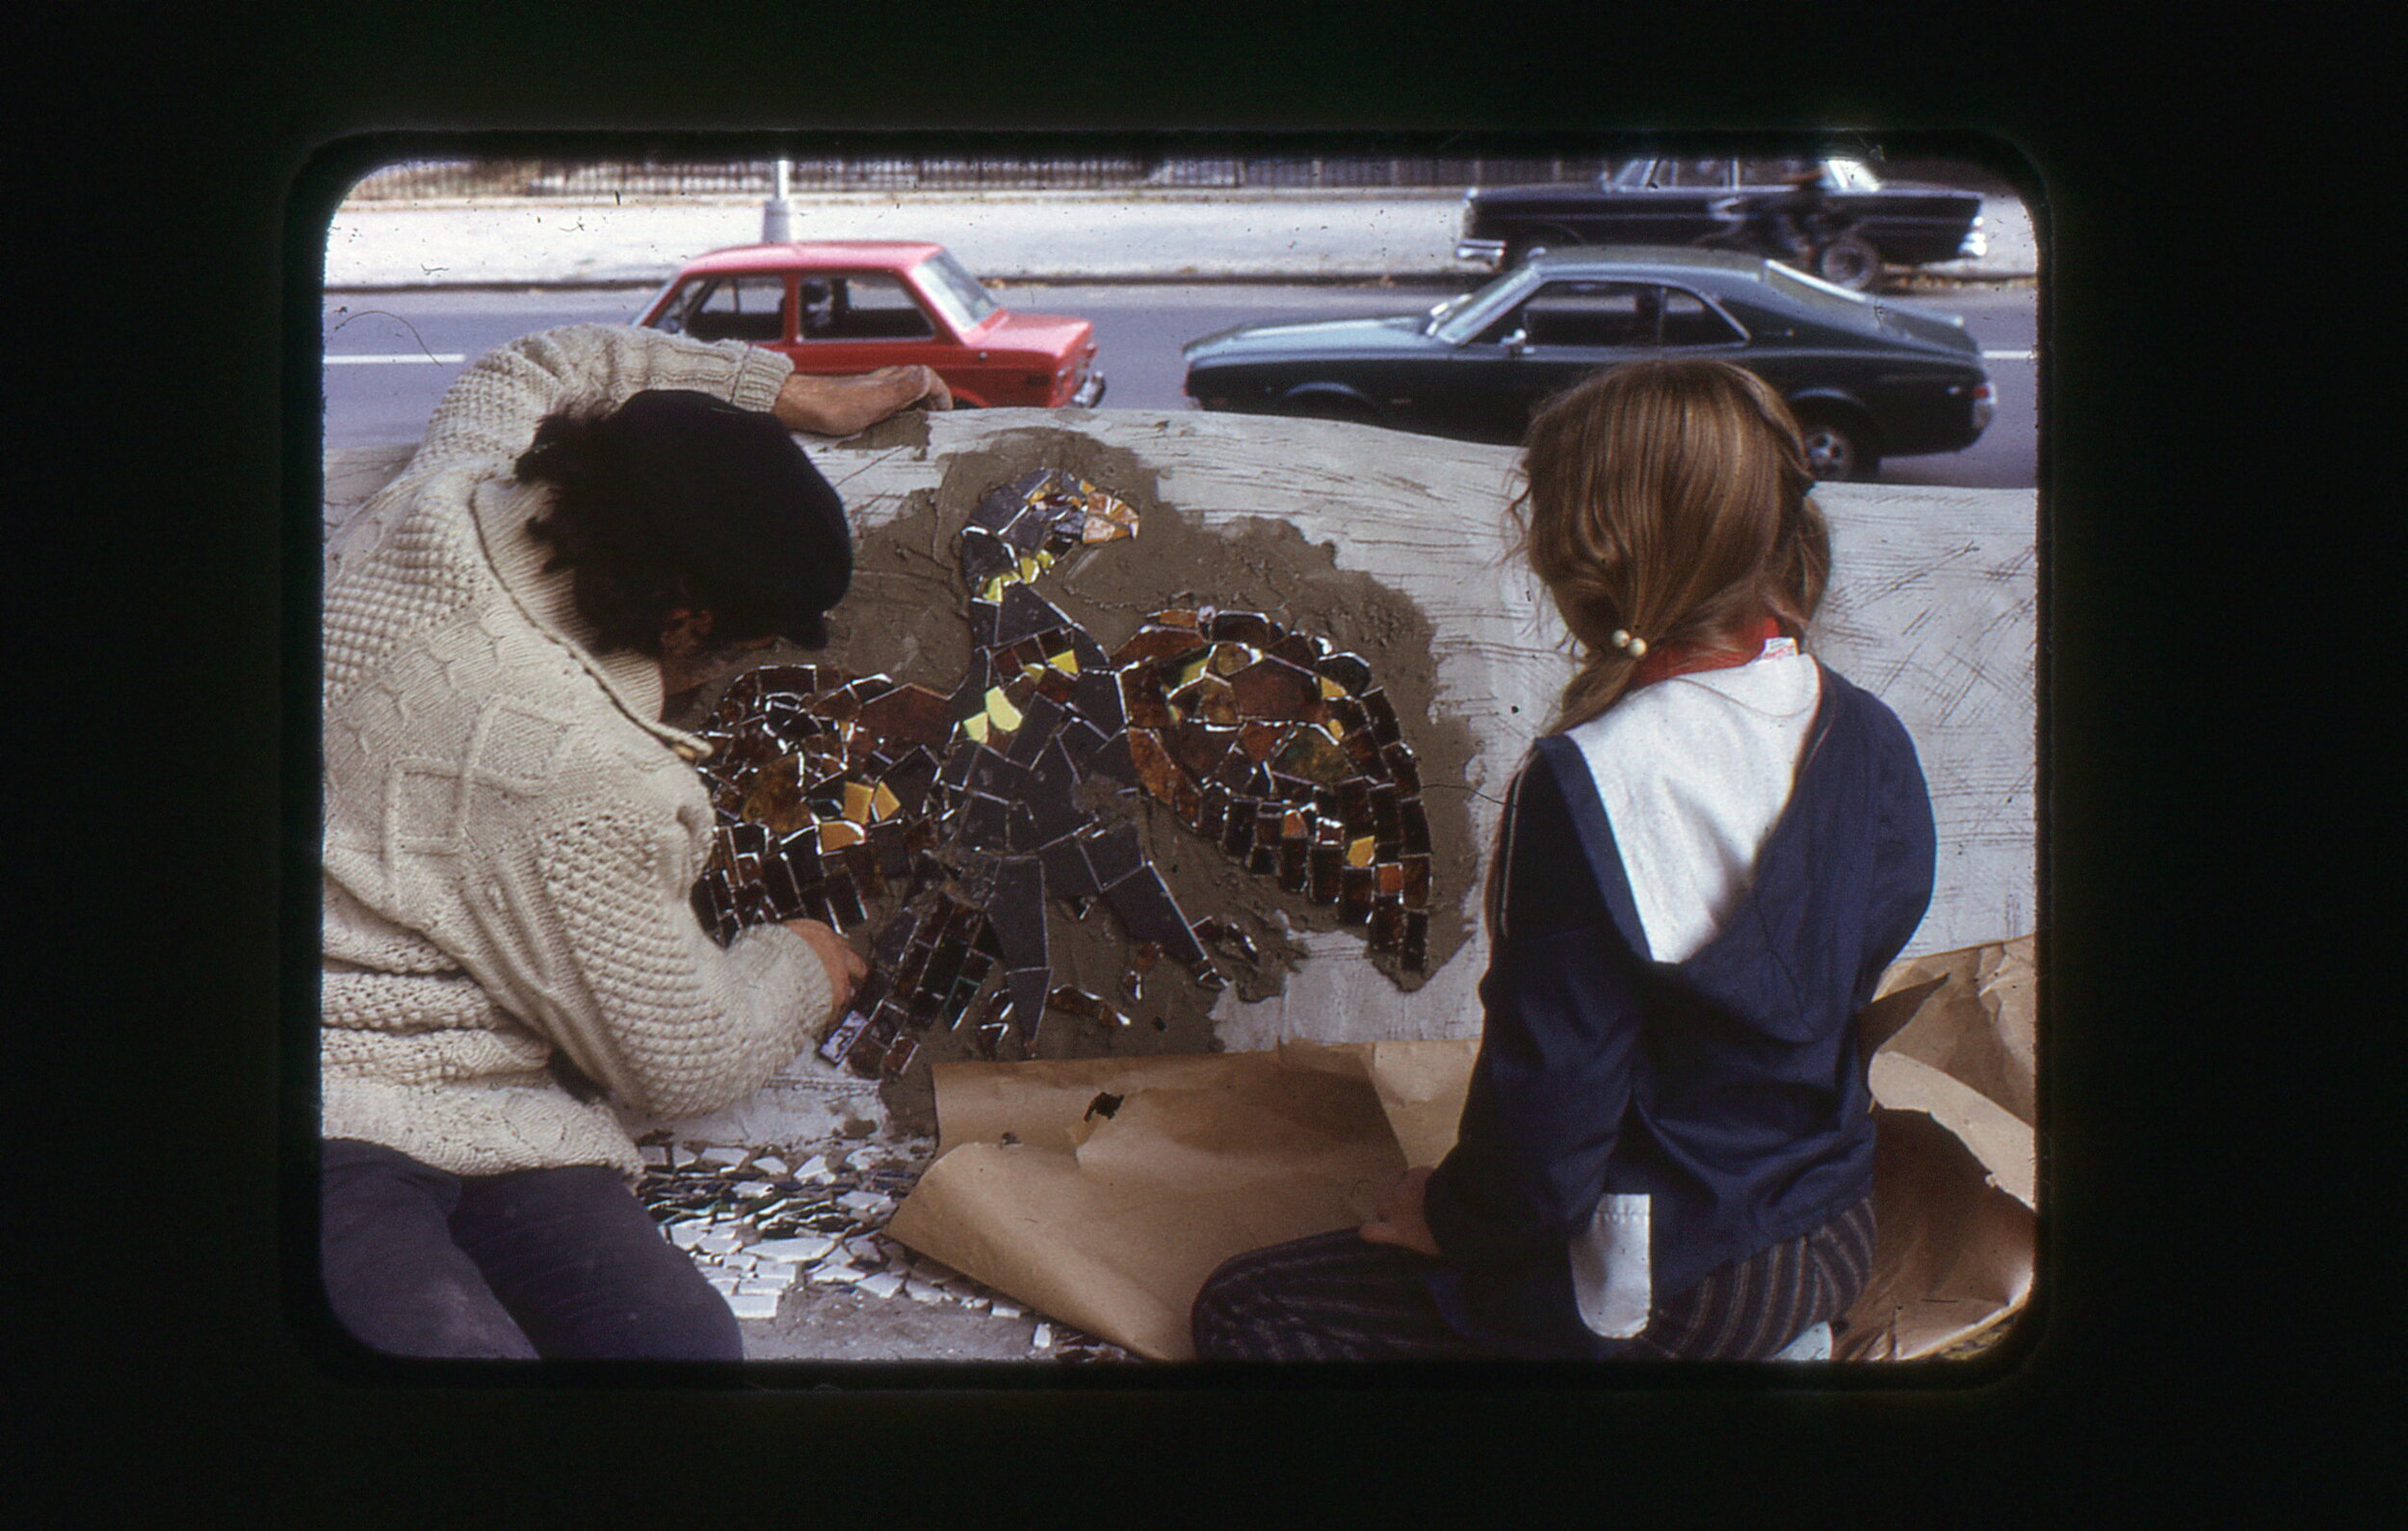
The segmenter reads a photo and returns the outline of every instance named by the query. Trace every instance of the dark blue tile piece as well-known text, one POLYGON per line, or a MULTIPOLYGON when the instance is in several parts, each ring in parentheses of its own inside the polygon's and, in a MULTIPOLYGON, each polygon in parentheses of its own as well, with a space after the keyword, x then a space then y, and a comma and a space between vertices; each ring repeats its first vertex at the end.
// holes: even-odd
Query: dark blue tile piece
POLYGON ((1113 734, 1088 757, 1085 764, 1089 775, 1109 778, 1125 787, 1134 788, 1140 784, 1138 773, 1130 754, 1126 731, 1120 731, 1113 734))
POLYGON ((1005 590, 995 629, 987 647, 1002 647, 1046 631, 1069 625, 1069 620, 1063 613, 1036 594, 1026 584, 1013 584, 1005 590))
POLYGON ((1132 940, 1156 943, 1165 953, 1190 967, 1203 961, 1205 955, 1166 886, 1149 865, 1106 886, 1104 894, 1132 940))
POLYGON ((1015 857, 1003 859, 998 865, 993 892, 985 903, 987 916, 995 929, 1004 958, 1014 968, 1042 967, 1049 963, 1045 908, 1046 881, 1042 865, 1035 857, 1015 857))
POLYGON ((1064 722, 1064 710, 1060 704, 1040 693, 1031 697, 1022 710, 1023 722, 1011 738, 1007 749, 1007 756, 1015 764, 1026 768, 1034 764, 1039 754, 1054 738, 1064 722))
POLYGON ((1077 838, 1069 837, 1051 842, 1039 853, 1049 894, 1068 900, 1080 899, 1097 892, 1100 887, 1077 838))
POLYGON ((1072 689, 1071 708, 1105 733, 1116 732, 1127 721, 1117 673, 1106 668, 1086 668, 1083 658, 1083 670, 1072 689))
POLYGON ((1108 889, 1143 866, 1146 862, 1141 842, 1136 827, 1125 820, 1115 822, 1081 836, 1099 885, 1108 889))

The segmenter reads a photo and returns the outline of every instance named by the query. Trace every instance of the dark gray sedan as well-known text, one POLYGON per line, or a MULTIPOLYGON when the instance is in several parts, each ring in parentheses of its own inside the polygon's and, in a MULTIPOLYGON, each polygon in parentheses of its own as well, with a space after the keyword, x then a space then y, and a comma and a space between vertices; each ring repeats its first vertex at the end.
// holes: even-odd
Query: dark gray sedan
POLYGON ((1762 257, 1680 249, 1552 251, 1423 313, 1381 318, 1239 327, 1187 343, 1185 392, 1205 409, 1343 419, 1467 439, 1518 443, 1537 404, 1596 371, 1643 356, 1691 355, 1722 356, 1756 372, 1783 395, 1800 421, 1817 476, 1834 480, 1869 479, 1885 457, 1959 451, 1976 441, 1996 409, 1977 345, 1957 318, 1847 291, 1762 257))

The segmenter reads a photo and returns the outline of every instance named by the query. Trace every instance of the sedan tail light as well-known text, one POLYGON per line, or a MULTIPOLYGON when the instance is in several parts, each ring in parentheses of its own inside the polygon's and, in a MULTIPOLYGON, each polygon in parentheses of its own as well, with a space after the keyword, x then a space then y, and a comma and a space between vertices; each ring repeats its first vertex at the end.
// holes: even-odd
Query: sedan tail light
POLYGON ((1985 380, 1972 390, 1972 417, 1976 430, 1985 429, 1995 416, 1996 403, 1994 388, 1985 380))

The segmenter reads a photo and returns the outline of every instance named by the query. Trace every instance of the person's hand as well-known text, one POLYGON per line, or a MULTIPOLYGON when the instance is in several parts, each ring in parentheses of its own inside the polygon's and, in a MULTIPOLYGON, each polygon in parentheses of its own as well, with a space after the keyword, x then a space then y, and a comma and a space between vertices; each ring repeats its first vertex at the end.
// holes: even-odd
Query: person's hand
POLYGON ((918 391, 903 407, 917 406, 932 409, 951 410, 954 407, 954 400, 948 384, 934 369, 922 365, 912 365, 879 370, 917 375, 909 383, 918 391))
POLYGON ((917 364, 889 366, 856 376, 831 377, 794 372, 785 381, 772 408, 772 416, 788 429, 833 436, 851 436, 913 405, 949 410, 954 404, 948 385, 932 368, 917 364))
POLYGON ((807 941, 827 972, 833 999, 829 1019, 833 1020, 842 1014, 854 990, 868 972, 868 963, 828 924, 806 918, 781 922, 807 941))
POLYGON ((1360 1236, 1367 1241, 1395 1245, 1436 1257, 1441 1253, 1426 1220, 1426 1188, 1432 1170, 1426 1167, 1409 1169, 1386 1202, 1378 1209, 1373 1220, 1360 1226, 1360 1236))

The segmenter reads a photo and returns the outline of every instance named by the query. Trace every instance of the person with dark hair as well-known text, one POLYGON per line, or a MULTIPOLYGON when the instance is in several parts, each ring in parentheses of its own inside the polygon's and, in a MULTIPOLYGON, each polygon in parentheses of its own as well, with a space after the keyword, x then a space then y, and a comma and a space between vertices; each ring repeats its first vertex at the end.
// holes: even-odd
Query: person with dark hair
POLYGON ((848 997, 865 963, 829 926, 802 919, 746 931, 722 948, 704 932, 690 897, 712 842, 713 815, 693 763, 708 745, 665 722, 675 700, 778 638, 818 647, 852 568, 845 508, 792 434, 848 435, 912 404, 950 408, 949 392, 929 368, 896 367, 855 378, 809 378, 773 352, 616 327, 578 326, 521 338, 478 358, 448 390, 413 458, 330 547, 323 601, 323 869, 321 1021, 321 1272, 332 1317, 370 1350, 405 1357, 740 1360, 741 1335, 731 1311, 631 1194, 643 1167, 620 1111, 683 1117, 738 1102, 800 1052, 848 997))
POLYGON ((1829 541, 1794 420, 1775 392, 1747 371, 1714 359, 1639 361, 1591 377, 1541 409, 1525 441, 1522 550, 1579 646, 1580 666, 1509 791, 1490 878, 1482 1034, 1455 1143, 1437 1165, 1413 1168, 1372 1222, 1238 1255, 1206 1280, 1191 1308, 1195 1353, 1204 1359, 1758 1359, 1813 1348, 1860 1295, 1871 1271, 1874 1135, 1867 1060, 1853 1019, 1924 915, 1935 875, 1934 821, 1912 741, 1893 712, 1803 650, 1829 572, 1829 541))

